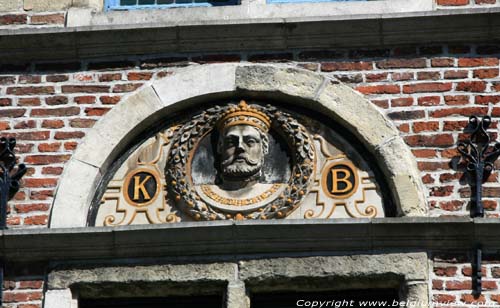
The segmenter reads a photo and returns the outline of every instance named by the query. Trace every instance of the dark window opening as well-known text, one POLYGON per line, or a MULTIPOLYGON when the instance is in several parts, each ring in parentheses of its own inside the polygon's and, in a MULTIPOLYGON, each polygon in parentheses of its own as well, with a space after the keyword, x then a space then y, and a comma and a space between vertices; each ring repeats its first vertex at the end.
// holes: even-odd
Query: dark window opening
POLYGON ((154 298, 131 298, 109 299, 80 299, 79 304, 79 308, 147 308, 201 308, 199 307, 208 308, 219 308, 223 307, 223 300, 222 296, 180 296, 178 297, 154 298))

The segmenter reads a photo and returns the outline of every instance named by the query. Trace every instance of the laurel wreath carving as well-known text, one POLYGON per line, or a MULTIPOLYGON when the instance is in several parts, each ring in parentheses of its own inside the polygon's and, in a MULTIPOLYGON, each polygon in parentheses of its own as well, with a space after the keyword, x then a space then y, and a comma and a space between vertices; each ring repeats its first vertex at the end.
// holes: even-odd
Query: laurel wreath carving
POLYGON ((190 162, 198 144, 214 127, 224 112, 230 108, 235 108, 234 103, 226 106, 215 106, 204 111, 182 126, 172 140, 172 146, 165 170, 169 194, 174 200, 177 206, 196 220, 252 219, 262 219, 283 218, 297 208, 302 200, 306 195, 310 184, 314 179, 314 169, 315 155, 312 141, 305 127, 289 114, 269 105, 265 107, 257 105, 251 105, 270 117, 272 123, 270 128, 277 131, 286 141, 291 152, 292 164, 291 176, 282 194, 271 202, 258 209, 248 213, 239 213, 235 215, 213 208, 202 200, 194 188, 190 174, 190 162))

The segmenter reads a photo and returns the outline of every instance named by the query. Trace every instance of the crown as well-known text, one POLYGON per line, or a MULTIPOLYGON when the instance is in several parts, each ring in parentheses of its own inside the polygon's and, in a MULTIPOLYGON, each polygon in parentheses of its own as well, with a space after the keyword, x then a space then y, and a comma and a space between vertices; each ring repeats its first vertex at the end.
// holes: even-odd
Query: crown
POLYGON ((226 111, 225 111, 220 119, 217 124, 219 131, 221 131, 225 128, 237 125, 251 125, 256 127, 260 129, 264 132, 267 132, 269 130, 271 123, 270 118, 263 112, 255 108, 250 106, 243 100, 235 107, 231 107, 226 111))

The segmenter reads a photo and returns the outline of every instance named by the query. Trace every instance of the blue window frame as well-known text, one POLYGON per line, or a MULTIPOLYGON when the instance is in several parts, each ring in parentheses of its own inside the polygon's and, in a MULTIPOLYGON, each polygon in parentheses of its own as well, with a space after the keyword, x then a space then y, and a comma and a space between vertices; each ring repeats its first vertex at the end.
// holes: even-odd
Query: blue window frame
POLYGON ((234 5, 239 4, 239 0, 105 0, 105 6, 106 10, 121 10, 161 8, 188 7, 207 7, 211 6, 234 5))

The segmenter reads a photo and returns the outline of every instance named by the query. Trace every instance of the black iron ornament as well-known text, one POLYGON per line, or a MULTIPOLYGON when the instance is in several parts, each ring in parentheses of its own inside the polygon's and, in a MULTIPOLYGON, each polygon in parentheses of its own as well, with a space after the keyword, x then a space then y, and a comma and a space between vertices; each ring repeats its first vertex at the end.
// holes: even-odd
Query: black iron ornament
MULTIPOLYGON (((0 140, 0 229, 6 229, 7 211, 7 202, 16 194, 20 187, 19 181, 26 172, 26 168, 24 164, 19 164, 16 169, 16 158, 14 154, 14 149, 16 142, 14 138, 9 139, 2 137, 0 140)), ((0 259, 0 289, 0 308, 3 304, 3 295, 4 261, 0 259)))
POLYGON ((472 292, 474 297, 477 298, 481 295, 482 291, 482 248, 480 244, 479 244, 473 249, 472 272, 472 288, 473 292, 472 292))
POLYGON ((484 210, 482 202, 482 184, 494 169, 494 165, 493 164, 500 154, 500 143, 496 143, 494 146, 490 147, 490 137, 486 130, 491 125, 491 118, 485 115, 481 121, 475 116, 471 116, 469 119, 469 125, 463 130, 466 132, 472 132, 470 138, 464 142, 460 142, 458 145, 458 150, 462 155, 467 164, 467 170, 471 175, 471 177, 474 181, 474 199, 473 205, 471 208, 471 217, 484 217, 484 210))

